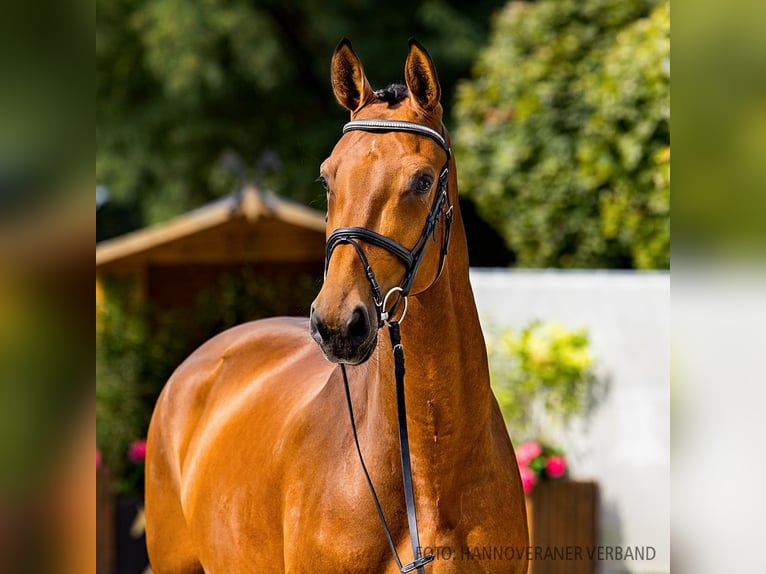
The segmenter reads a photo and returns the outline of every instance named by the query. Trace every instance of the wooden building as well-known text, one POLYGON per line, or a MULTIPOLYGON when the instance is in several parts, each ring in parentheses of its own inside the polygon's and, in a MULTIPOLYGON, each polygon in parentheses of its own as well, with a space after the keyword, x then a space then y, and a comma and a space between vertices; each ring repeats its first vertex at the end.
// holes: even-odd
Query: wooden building
POLYGON ((109 278, 131 279, 137 300, 147 301, 161 309, 182 308, 192 306, 201 292, 215 290, 217 281, 222 275, 235 273, 246 266, 258 280, 269 281, 278 278, 284 282, 300 276, 315 278, 318 289, 321 282, 325 245, 325 222, 323 213, 272 194, 262 192, 251 186, 164 223, 135 231, 97 244, 96 251, 97 305, 105 297, 104 284, 109 278))

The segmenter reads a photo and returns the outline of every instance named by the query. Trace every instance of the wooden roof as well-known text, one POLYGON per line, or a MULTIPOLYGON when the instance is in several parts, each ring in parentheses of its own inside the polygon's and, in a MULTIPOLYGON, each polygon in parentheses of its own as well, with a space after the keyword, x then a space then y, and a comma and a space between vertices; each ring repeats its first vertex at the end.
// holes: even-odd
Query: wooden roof
POLYGON ((323 213, 269 193, 263 193, 251 186, 241 192, 230 195, 164 223, 139 230, 96 244, 96 273, 109 272, 122 273, 131 272, 150 265, 266 263, 273 262, 311 262, 323 260, 325 244, 325 222, 323 213))

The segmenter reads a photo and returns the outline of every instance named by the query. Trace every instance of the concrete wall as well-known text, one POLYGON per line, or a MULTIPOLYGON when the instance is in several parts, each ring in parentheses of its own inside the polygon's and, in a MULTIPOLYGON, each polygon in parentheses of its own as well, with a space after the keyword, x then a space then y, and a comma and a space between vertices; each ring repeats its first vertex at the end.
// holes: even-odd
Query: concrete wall
POLYGON ((657 552, 653 560, 608 561, 601 564, 600 572, 670 573, 670 421, 669 367, 670 363, 670 311, 669 274, 660 272, 554 271, 526 271, 473 269, 471 277, 482 324, 489 336, 501 326, 521 328, 534 319, 559 322, 568 329, 587 327, 600 376, 607 381, 607 394, 591 418, 574 432, 561 438, 570 455, 571 473, 574 478, 595 479, 600 489, 599 544, 613 546, 653 546, 657 552))

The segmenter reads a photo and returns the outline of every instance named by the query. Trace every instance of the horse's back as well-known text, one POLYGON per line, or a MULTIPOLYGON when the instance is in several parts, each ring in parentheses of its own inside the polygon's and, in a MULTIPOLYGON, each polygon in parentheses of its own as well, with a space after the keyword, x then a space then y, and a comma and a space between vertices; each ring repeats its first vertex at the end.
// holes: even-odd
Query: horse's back
MULTIPOLYGON (((150 557, 156 572, 194 572, 199 565, 195 540, 219 541, 223 545, 253 543, 242 537, 258 537, 257 545, 266 546, 279 537, 277 532, 237 529, 235 520, 227 527, 205 519, 212 509, 251 507, 262 516, 251 524, 279 526, 278 505, 270 507, 265 501, 277 494, 285 446, 305 405, 322 391, 333 366, 325 360, 310 336, 306 318, 277 318, 252 322, 229 329, 205 343, 187 358, 171 376, 158 400, 149 430, 146 479, 147 531, 151 533, 150 557), (251 483, 241 489, 243 478, 251 483)), ((208 546, 208 551, 225 555, 228 548, 208 546)))

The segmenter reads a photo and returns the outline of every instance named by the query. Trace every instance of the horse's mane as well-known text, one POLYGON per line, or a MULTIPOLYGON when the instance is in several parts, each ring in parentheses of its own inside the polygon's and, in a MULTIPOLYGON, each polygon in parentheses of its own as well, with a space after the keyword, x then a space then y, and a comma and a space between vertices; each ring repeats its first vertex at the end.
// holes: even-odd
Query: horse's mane
POLYGON ((396 84, 391 84, 384 88, 374 92, 376 97, 380 100, 389 104, 394 104, 399 102, 408 97, 408 90, 406 86, 402 84, 394 83, 396 84))

